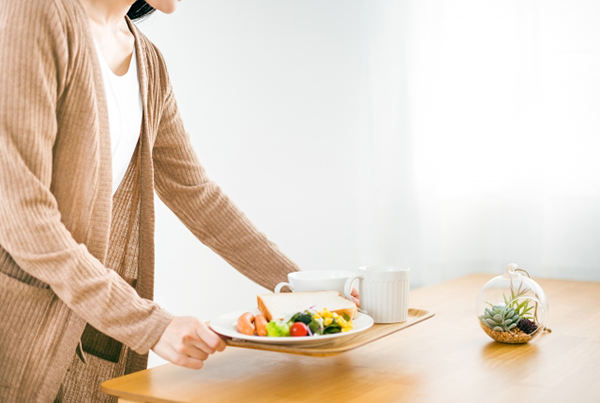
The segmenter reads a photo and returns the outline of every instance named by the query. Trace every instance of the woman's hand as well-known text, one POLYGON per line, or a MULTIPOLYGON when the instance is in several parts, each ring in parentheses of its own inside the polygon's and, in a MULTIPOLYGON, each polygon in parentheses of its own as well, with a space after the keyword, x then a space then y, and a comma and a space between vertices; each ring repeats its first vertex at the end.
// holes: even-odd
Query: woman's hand
POLYGON ((225 348, 225 342, 204 323, 193 317, 174 317, 152 349, 156 354, 174 364, 193 369, 200 369, 208 356, 216 351, 223 351, 225 348))
POLYGON ((354 286, 351 292, 352 300, 356 305, 358 307, 360 307, 359 294, 359 292, 354 286))

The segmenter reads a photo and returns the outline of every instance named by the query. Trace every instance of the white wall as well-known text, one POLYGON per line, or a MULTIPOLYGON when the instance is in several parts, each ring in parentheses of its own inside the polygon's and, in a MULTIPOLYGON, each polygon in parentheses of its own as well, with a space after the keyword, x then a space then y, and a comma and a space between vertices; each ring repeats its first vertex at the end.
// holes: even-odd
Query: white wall
MULTIPOLYGON (((357 66, 359 62, 356 44, 358 37, 356 7, 341 1, 195 1, 184 1, 173 16, 156 15, 139 26, 156 43, 166 58, 182 115, 200 159, 208 172, 261 230, 303 269, 347 269, 357 267, 356 244, 356 186, 355 175, 357 66)), ((254 306, 256 294, 265 290, 241 275, 195 239, 162 203, 157 203, 156 262, 156 300, 174 313, 195 315, 205 320, 233 310, 254 306)), ((153 355, 151 365, 162 361, 153 355)))
MULTIPOLYGON (((426 285, 476 271, 500 272, 507 263, 516 262, 536 276, 600 280, 600 75, 600 3, 590 0, 569 1, 383 0, 186 1, 173 16, 155 15, 139 26, 161 49, 167 61, 183 118, 200 158, 209 173, 258 226, 304 269, 352 269, 362 264, 389 262, 412 266, 414 286, 426 285)), ((199 243, 161 203, 157 203, 157 301, 175 314, 191 314, 206 320, 229 311, 253 306, 256 294, 263 291, 199 243)), ((162 362, 153 355, 151 365, 162 362)))

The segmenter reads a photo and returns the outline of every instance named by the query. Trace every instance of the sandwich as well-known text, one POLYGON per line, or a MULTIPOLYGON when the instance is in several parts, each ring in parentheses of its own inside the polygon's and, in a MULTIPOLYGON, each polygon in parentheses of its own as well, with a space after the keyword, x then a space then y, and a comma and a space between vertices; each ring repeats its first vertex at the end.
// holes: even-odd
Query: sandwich
POLYGON ((331 312, 340 315, 348 315, 351 319, 355 319, 358 315, 357 308, 354 303, 341 296, 339 292, 335 291, 311 291, 309 292, 281 293, 276 293, 262 294, 257 296, 258 307, 261 313, 266 317, 268 321, 283 319, 296 313, 311 309, 319 311, 326 308, 331 312))

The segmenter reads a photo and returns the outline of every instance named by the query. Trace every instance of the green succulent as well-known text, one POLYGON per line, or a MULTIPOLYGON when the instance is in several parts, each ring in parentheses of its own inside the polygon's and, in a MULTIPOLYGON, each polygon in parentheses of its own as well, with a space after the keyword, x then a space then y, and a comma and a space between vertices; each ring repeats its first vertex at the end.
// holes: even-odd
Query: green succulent
POLYGON ((519 322, 521 317, 513 307, 502 305, 497 305, 486 308, 484 314, 479 317, 482 323, 484 324, 494 331, 501 332, 509 331, 516 327, 519 322))

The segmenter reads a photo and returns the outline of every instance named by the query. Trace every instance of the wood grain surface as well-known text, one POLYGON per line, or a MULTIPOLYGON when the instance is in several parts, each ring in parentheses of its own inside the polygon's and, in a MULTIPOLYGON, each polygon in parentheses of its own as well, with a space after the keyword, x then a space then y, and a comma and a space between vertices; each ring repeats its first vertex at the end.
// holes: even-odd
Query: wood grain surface
POLYGON ((475 302, 478 291, 493 275, 471 275, 459 279, 412 291, 410 304, 437 313, 432 319, 346 353, 330 357, 316 357, 228 347, 225 351, 210 358, 201 371, 189 370, 169 364, 105 382, 102 386, 104 392, 135 402, 448 402, 600 402, 600 283, 536 279, 546 292, 550 306, 547 325, 554 331, 542 335, 527 345, 507 345, 494 342, 480 329, 475 312, 475 302))

